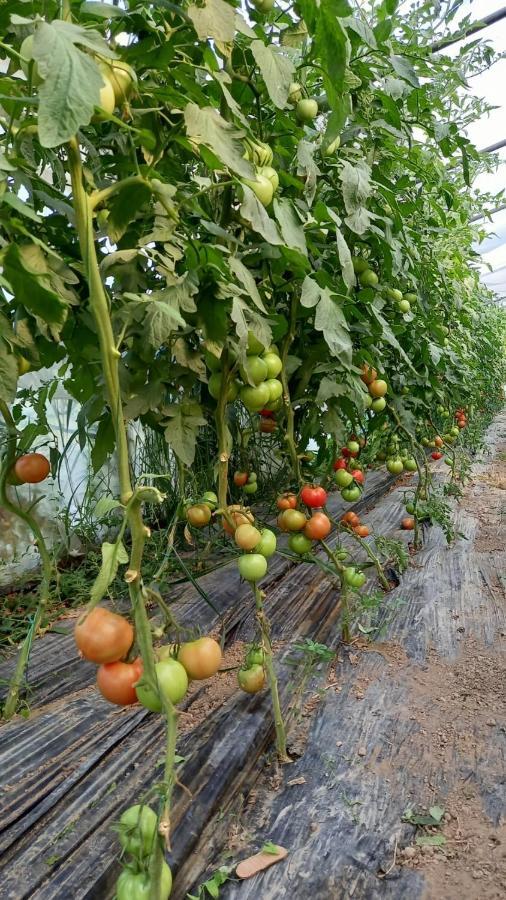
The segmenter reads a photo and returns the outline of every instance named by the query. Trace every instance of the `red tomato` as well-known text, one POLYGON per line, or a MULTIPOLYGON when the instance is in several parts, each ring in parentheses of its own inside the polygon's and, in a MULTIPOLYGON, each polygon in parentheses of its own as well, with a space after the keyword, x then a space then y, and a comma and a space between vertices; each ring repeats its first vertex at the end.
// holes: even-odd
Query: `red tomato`
POLYGON ((237 471, 234 475, 234 484, 239 487, 243 486, 247 483, 248 477, 248 472, 243 472, 237 471))
POLYGON ((438 460, 442 458, 443 454, 442 453, 438 451, 434 451, 431 455, 434 460, 438 460))
POLYGON ((131 663, 116 661, 99 666, 97 673, 97 685, 101 694, 110 702, 122 706, 130 705, 139 701, 134 686, 140 678, 143 669, 141 657, 139 657, 131 663))
POLYGON ((370 535, 370 530, 367 525, 363 524, 364 525, 358 525, 354 526, 353 530, 359 537, 364 538, 370 535))
POLYGON ((30 453, 22 456, 17 459, 14 466, 14 472, 21 483, 39 483, 47 477, 50 471, 50 465, 46 457, 38 453, 30 453))
POLYGON ((415 526, 415 519, 412 517, 407 517, 403 519, 402 520, 401 525, 402 529, 407 530, 414 530, 415 526))
POLYGON ((275 414, 275 412, 271 410, 267 409, 264 409, 260 410, 259 415, 265 418, 274 418, 275 414))
POLYGON ((315 486, 307 485, 303 487, 300 495, 302 502, 309 507, 314 508, 319 508, 325 505, 327 501, 327 492, 320 486, 315 486))
POLYGON ((360 484, 364 484, 365 480, 365 477, 363 472, 359 469, 355 469, 351 471, 351 473, 356 482, 360 484))
POLYGON ((343 447, 341 450, 341 454, 343 458, 348 459, 349 459, 351 455, 350 452, 347 447, 343 447))
POLYGON ((270 418, 261 418, 259 426, 259 431, 265 434, 269 434, 273 433, 276 429, 277 425, 274 419, 270 418))
POLYGON ((79 620, 75 628, 74 635, 77 646, 85 659, 99 664, 116 662, 126 656, 133 642, 134 632, 132 625, 122 616, 109 611, 103 607, 95 607, 83 620, 79 620))
POLYGON ((340 469, 345 469, 347 464, 346 458, 345 460, 343 457, 336 459, 333 464, 333 467, 334 471, 338 471, 340 469))
POLYGON ((297 505, 297 498, 295 494, 291 493, 286 493, 281 496, 277 498, 276 503, 278 509, 282 510, 291 509, 295 509, 297 505))
POLYGON ((328 536, 332 527, 330 519, 324 513, 318 512, 312 515, 305 525, 304 532, 305 536, 311 540, 321 540, 328 536))

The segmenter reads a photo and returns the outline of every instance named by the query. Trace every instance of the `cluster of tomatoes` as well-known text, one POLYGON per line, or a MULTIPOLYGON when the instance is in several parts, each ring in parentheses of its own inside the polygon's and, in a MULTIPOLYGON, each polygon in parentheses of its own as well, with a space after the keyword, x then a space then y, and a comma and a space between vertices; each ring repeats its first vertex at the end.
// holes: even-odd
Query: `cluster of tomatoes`
POLYGON ((155 671, 158 691, 140 682, 143 672, 142 660, 138 655, 128 662, 134 641, 134 630, 131 624, 125 617, 110 611, 103 607, 97 606, 78 621, 74 633, 76 644, 82 656, 86 659, 97 664, 97 686, 104 698, 117 705, 126 706, 139 702, 148 709, 155 712, 162 712, 164 696, 174 704, 179 703, 187 693, 189 681, 206 679, 217 673, 222 661, 221 647, 215 640, 206 636, 183 644, 178 648, 171 646, 163 646, 156 651, 155 671))
POLYGON ((242 509, 238 504, 227 507, 226 514, 223 518, 223 526, 226 532, 232 535, 236 544, 243 552, 238 561, 238 567, 240 575, 244 580, 252 584, 258 582, 267 573, 268 559, 276 553, 277 542, 275 533, 267 528, 260 529, 255 526, 255 519, 253 513, 249 510, 242 509))
POLYGON ((277 521, 280 530, 290 534, 288 545, 290 550, 298 555, 303 555, 311 550, 313 541, 324 540, 330 533, 332 526, 330 519, 322 510, 327 501, 327 494, 323 487, 315 485, 305 485, 300 492, 299 498, 294 493, 286 493, 277 498, 276 505, 280 511, 277 521), (299 499, 301 504, 311 511, 309 516, 306 512, 299 508, 299 499))
POLYGON ((256 472, 236 471, 233 478, 234 484, 242 489, 244 493, 250 495, 256 493, 258 489, 257 476, 256 472))
POLYGON ((39 453, 32 452, 21 456, 17 459, 7 477, 7 482, 12 485, 32 484, 39 483, 46 479, 50 471, 50 464, 46 457, 39 453))
MULTIPOLYGON (((360 288, 376 288, 380 282, 377 273, 371 268, 369 261, 362 257, 353 257, 353 265, 354 271, 358 276, 358 280, 360 288)), ((398 310, 402 315, 407 314, 411 311, 411 307, 417 302, 417 295, 412 292, 404 293, 397 288, 387 286, 383 289, 388 299, 396 302, 398 310)))
MULTIPOLYGON (((126 863, 116 883, 116 900, 138 900, 152 896, 152 884, 150 874, 150 864, 158 839, 158 817, 151 807, 145 804, 135 804, 124 811, 120 818, 118 830, 118 837, 126 859, 126 863)), ((163 859, 161 871, 159 900, 168 900, 172 889, 172 873, 167 863, 163 859)))
POLYGON ((355 502, 360 498, 365 480, 365 475, 360 463, 356 461, 361 449, 366 445, 365 437, 358 438, 354 435, 352 435, 346 446, 341 449, 341 456, 334 461, 333 466, 335 473, 334 479, 336 484, 340 489, 342 498, 348 502, 355 502))
POLYGON ((454 415, 458 428, 461 429, 465 428, 468 423, 466 411, 464 408, 460 408, 455 411, 454 415))
MULTIPOLYGON (((239 397, 248 411, 257 414, 265 410, 273 412, 280 408, 283 390, 282 383, 277 377, 282 369, 282 363, 277 348, 273 345, 267 348, 249 331, 248 338, 247 354, 244 364, 237 367, 237 377, 229 377, 226 399, 228 404, 239 397)), ((208 382, 208 391, 214 399, 218 400, 221 394, 223 377, 221 360, 206 351, 205 356, 207 365, 212 373, 208 382)), ((229 349, 229 356, 233 353, 229 349)), ((234 367, 238 364, 234 362, 234 367)))
POLYGON ((354 532, 358 537, 363 538, 368 537, 370 533, 370 529, 366 524, 362 523, 358 514, 348 510, 341 518, 341 524, 349 530, 354 532))
POLYGON ((252 645, 247 651, 243 665, 239 670, 237 675, 239 687, 248 694, 256 694, 264 688, 266 679, 264 663, 265 655, 262 647, 258 645, 252 645))
POLYGON ((388 385, 386 381, 382 379, 378 379, 378 373, 374 368, 365 363, 362 367, 361 381, 366 385, 368 392, 365 396, 366 406, 376 413, 382 412, 386 407, 386 403, 385 396, 388 391, 388 385))

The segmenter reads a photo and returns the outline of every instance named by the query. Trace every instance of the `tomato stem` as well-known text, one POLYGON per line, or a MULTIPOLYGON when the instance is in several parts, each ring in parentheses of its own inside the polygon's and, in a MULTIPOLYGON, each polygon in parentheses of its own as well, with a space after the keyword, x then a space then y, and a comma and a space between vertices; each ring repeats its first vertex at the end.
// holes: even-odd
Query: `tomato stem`
POLYGON ((280 376, 283 387, 283 403, 285 408, 286 418, 286 425, 285 440, 288 450, 294 476, 297 488, 301 486, 301 479, 300 462, 297 453, 295 437, 294 414, 293 407, 291 401, 287 371, 287 362, 290 349, 295 338, 296 330, 296 319, 298 304, 298 296, 293 292, 291 303, 290 312, 290 321, 289 330, 284 341, 281 355, 282 365, 280 376))
POLYGON ((276 745, 278 756, 281 762, 290 762, 286 746, 286 731, 280 703, 277 678, 274 667, 272 647, 270 636, 270 625, 264 609, 264 594, 255 582, 252 586, 256 607, 256 616, 262 637, 262 645, 264 652, 264 661, 271 693, 276 737, 276 745))
POLYGON ((228 470, 230 454, 229 437, 226 420, 227 399, 230 383, 230 372, 228 362, 228 350, 225 348, 222 353, 222 358, 221 383, 215 416, 218 444, 218 499, 220 507, 225 510, 227 506, 228 484, 228 470))
POLYGON ((19 700, 19 696, 23 683, 33 641, 37 634, 41 623, 44 611, 50 599, 50 588, 54 573, 52 560, 41 530, 37 522, 30 513, 24 510, 7 496, 7 478, 16 460, 17 446, 17 430, 9 409, 5 401, 0 400, 0 412, 4 420, 7 431, 6 449, 2 461, 0 472, 0 504, 11 513, 21 519, 29 528, 34 536, 41 560, 42 576, 37 607, 34 616, 20 650, 13 675, 10 681, 7 696, 3 707, 2 714, 5 719, 11 718, 17 711, 19 700))

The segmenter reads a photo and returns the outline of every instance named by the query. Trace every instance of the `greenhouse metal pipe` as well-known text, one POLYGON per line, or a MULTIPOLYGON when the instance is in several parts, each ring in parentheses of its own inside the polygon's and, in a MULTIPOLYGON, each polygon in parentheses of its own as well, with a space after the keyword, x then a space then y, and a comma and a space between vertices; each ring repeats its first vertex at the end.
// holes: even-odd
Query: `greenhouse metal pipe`
POLYGON ((481 213, 471 217, 469 221, 473 222, 481 220, 493 215, 505 209, 506 209, 506 203, 505 203, 486 214, 481 213))
POLYGON ((446 47, 456 43, 483 29, 500 21, 506 17, 506 7, 494 12, 471 24, 465 29, 463 33, 453 35, 447 38, 443 38, 433 43, 429 48, 432 53, 437 52, 446 47))
POLYGON ((496 151, 506 146, 506 138, 494 144, 489 146, 488 146, 478 151, 480 153, 491 153, 496 151))

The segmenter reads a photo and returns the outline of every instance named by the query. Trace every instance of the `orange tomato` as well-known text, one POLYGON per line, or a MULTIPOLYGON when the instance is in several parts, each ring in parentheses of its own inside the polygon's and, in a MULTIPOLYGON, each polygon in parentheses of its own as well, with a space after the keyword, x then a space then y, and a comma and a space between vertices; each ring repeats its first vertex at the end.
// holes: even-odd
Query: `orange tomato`
POLYGON ((115 662, 126 656, 133 642, 134 636, 134 629, 127 619, 102 607, 96 607, 87 615, 78 621, 74 631, 75 640, 78 648, 85 659, 100 664, 115 662))
POLYGON ((142 661, 140 657, 130 663, 117 661, 100 665, 97 672, 97 686, 101 694, 111 703, 122 706, 130 705, 139 702, 134 686, 139 680, 143 670, 142 661))
POLYGON ((321 540, 328 536, 332 527, 331 522, 327 515, 321 512, 315 513, 308 519, 304 528, 304 534, 311 540, 321 540))

